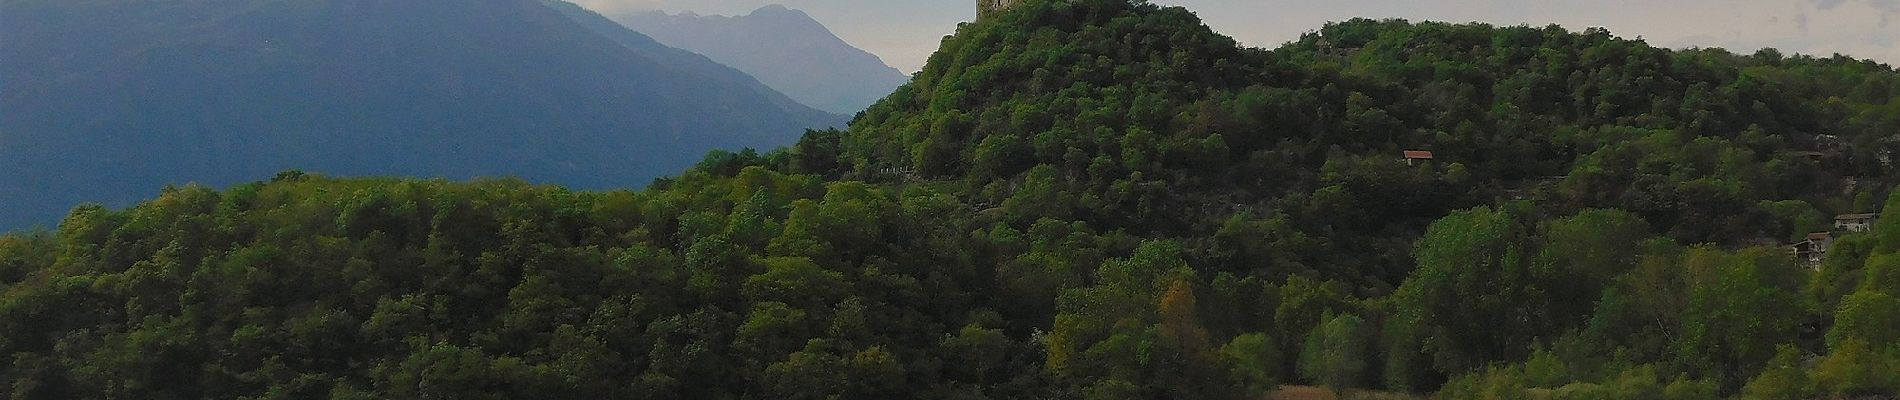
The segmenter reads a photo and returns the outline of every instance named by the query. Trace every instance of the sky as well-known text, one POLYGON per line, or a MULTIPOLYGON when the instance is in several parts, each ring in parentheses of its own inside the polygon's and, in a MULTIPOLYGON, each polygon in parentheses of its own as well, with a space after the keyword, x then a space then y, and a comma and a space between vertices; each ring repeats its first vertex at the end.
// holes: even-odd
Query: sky
MULTIPOLYGON (((1300 0, 1154 0, 1156 4, 1184 6, 1200 15, 1209 26, 1250 46, 1271 48, 1292 40, 1328 22, 1360 17, 1541 26, 1556 23, 1572 30, 1601 26, 1620 36, 1645 39, 1653 45, 1672 48, 1721 47, 1747 54, 1764 47, 1776 47, 1784 52, 1828 56, 1838 53, 1900 66, 1900 0, 1300 0)), ((707 15, 740 15, 770 3, 806 11, 851 44, 878 55, 892 66, 907 72, 919 69, 944 36, 954 32, 958 23, 975 18, 975 0, 571 0, 607 15, 654 10, 676 13, 690 12, 707 15)))

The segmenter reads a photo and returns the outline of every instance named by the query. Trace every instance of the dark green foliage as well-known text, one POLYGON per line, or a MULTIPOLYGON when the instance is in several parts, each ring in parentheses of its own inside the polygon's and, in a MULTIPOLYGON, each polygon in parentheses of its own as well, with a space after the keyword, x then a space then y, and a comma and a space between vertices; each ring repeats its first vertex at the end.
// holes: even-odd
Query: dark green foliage
POLYGON ((906 391, 908 380, 951 375, 992 391, 1010 376, 990 369, 1020 370, 1020 339, 980 328, 997 320, 976 314, 970 291, 991 285, 984 272, 957 268, 956 254, 928 251, 934 230, 964 231, 901 210, 931 202, 928 192, 904 196, 851 184, 815 186, 815 182, 752 168, 733 179, 695 172, 672 183, 677 191, 579 193, 506 181, 464 184, 383 180, 342 181, 311 177, 248 185, 222 194, 188 186, 124 212, 88 210, 73 214, 57 237, 23 236, 0 239, 0 259, 27 269, 0 298, 0 351, 13 355, 6 379, 30 393, 67 393, 74 397, 230 398, 278 393, 320 396, 362 391, 380 397, 524 398, 714 398, 772 392, 793 399, 817 390, 847 398, 887 398, 906 391), (823 227, 798 254, 767 250, 764 242, 792 238, 807 215, 852 217, 847 226, 823 227), (713 210, 734 229, 699 229, 686 222, 713 210), (925 353, 985 359, 989 368, 975 370, 925 353), (939 333, 952 326, 972 326, 959 341, 946 341, 939 333), (865 255, 859 248, 868 244, 889 257, 865 255), (981 350, 966 354, 934 350, 940 348, 981 350), (85 307, 99 312, 72 313, 66 307, 85 307))
POLYGON ((1219 350, 1223 360, 1231 365, 1237 379, 1243 384, 1245 389, 1252 393, 1261 393, 1269 391, 1275 387, 1281 378, 1279 372, 1286 361, 1268 336, 1261 333, 1239 335, 1219 350))
POLYGON ((1841 397, 1856 396, 1892 396, 1900 391, 1900 356, 1896 356, 1892 343, 1883 343, 1879 347, 1861 338, 1849 338, 1830 348, 1830 354, 1819 363, 1813 375, 1814 383, 1820 391, 1841 397))
POLYGON ((1812 396, 1813 388, 1808 372, 1802 368, 1802 353, 1795 346, 1784 345, 1779 348, 1776 356, 1759 375, 1751 380, 1741 391, 1739 398, 1760 400, 1806 398, 1812 396))
MULTIPOLYGON (((1456 213, 1437 222, 1420 241, 1417 254, 1419 269, 1390 299, 1394 319, 1387 332, 1392 345, 1388 370, 1396 378, 1431 376, 1416 371, 1425 368, 1444 375, 1472 371, 1492 363, 1526 358, 1535 343, 1554 341, 1556 335, 1582 326, 1592 311, 1592 303, 1616 276, 1635 268, 1638 244, 1646 237, 1641 220, 1621 211, 1589 210, 1575 216, 1551 221, 1541 229, 1528 225, 1529 215, 1510 207, 1502 210, 1478 209, 1456 213)), ((1408 386, 1427 383, 1402 380, 1393 384, 1408 386)))
POLYGON ((58 231, 0 238, 0 345, 14 397, 651 398, 869 398, 1242 399, 1279 384, 1433 393, 1443 398, 1676 399, 1897 395, 1892 371, 1900 278, 1900 219, 1886 218, 1870 233, 1840 232, 1818 272, 1797 265, 1783 241, 1826 227, 1825 215, 1874 211, 1890 184, 1884 140, 1900 125, 1900 74, 1885 66, 1847 59, 1662 49, 1592 30, 1358 20, 1333 24, 1277 50, 1244 49, 1204 28, 1188 11, 1120 0, 1031 0, 960 29, 913 82, 863 114, 848 131, 815 131, 785 151, 712 153, 695 168, 638 192, 577 192, 505 181, 336 180, 298 172, 220 192, 186 186, 128 210, 77 207, 58 231), (1434 160, 1400 160, 1404 149, 1433 149, 1434 160))
POLYGON ((1734 255, 1707 255, 1708 259, 1698 259, 1696 255, 1686 261, 1693 267, 1699 262, 1710 262, 1703 281, 1692 284, 1689 295, 1689 303, 1682 316, 1682 336, 1678 338, 1676 351, 1685 368, 1737 385, 1775 356, 1776 346, 1797 337, 1804 316, 1813 314, 1797 295, 1802 276, 1784 251, 1777 249, 1752 249, 1734 255))
POLYGON ((1303 378, 1331 389, 1338 393, 1350 388, 1365 387, 1372 372, 1372 337, 1370 327, 1359 317, 1342 314, 1327 319, 1307 336, 1299 361, 1300 374, 1303 378))

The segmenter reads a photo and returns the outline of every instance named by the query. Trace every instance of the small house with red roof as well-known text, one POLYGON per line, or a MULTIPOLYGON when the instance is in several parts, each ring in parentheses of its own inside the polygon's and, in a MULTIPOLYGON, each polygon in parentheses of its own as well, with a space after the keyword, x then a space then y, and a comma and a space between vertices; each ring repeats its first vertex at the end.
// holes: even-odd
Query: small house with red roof
POLYGON ((1792 252, 1797 262, 1806 267, 1813 269, 1818 269, 1824 260, 1834 240, 1830 232, 1815 232, 1807 235, 1805 239, 1792 245, 1792 252))

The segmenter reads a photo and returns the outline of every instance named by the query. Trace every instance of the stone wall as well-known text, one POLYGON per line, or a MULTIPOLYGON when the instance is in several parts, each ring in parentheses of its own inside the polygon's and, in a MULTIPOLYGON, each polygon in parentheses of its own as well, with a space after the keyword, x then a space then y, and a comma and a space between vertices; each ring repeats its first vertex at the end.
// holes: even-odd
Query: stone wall
POLYGON ((1020 2, 1020 0, 978 0, 978 18, 980 19, 990 14, 1004 10, 1014 6, 1020 2))

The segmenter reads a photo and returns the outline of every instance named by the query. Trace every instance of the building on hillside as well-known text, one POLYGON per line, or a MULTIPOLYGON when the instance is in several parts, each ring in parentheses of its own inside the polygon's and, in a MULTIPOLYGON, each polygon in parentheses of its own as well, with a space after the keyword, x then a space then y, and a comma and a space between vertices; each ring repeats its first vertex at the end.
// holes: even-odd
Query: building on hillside
POLYGON ((1833 236, 1828 232, 1815 232, 1808 235, 1805 240, 1792 245, 1792 252, 1797 262, 1803 266, 1813 269, 1818 269, 1824 260, 1833 242, 1833 236))
POLYGON ((1835 218, 1834 226, 1836 230, 1851 232, 1864 232, 1871 231, 1875 222, 1877 221, 1877 214, 1869 213, 1863 213, 1861 214, 1848 214, 1840 215, 1835 218))
POLYGON ((1420 150, 1404 150, 1402 154, 1404 161, 1409 165, 1416 165, 1421 163, 1435 160, 1435 155, 1432 151, 1420 150))

